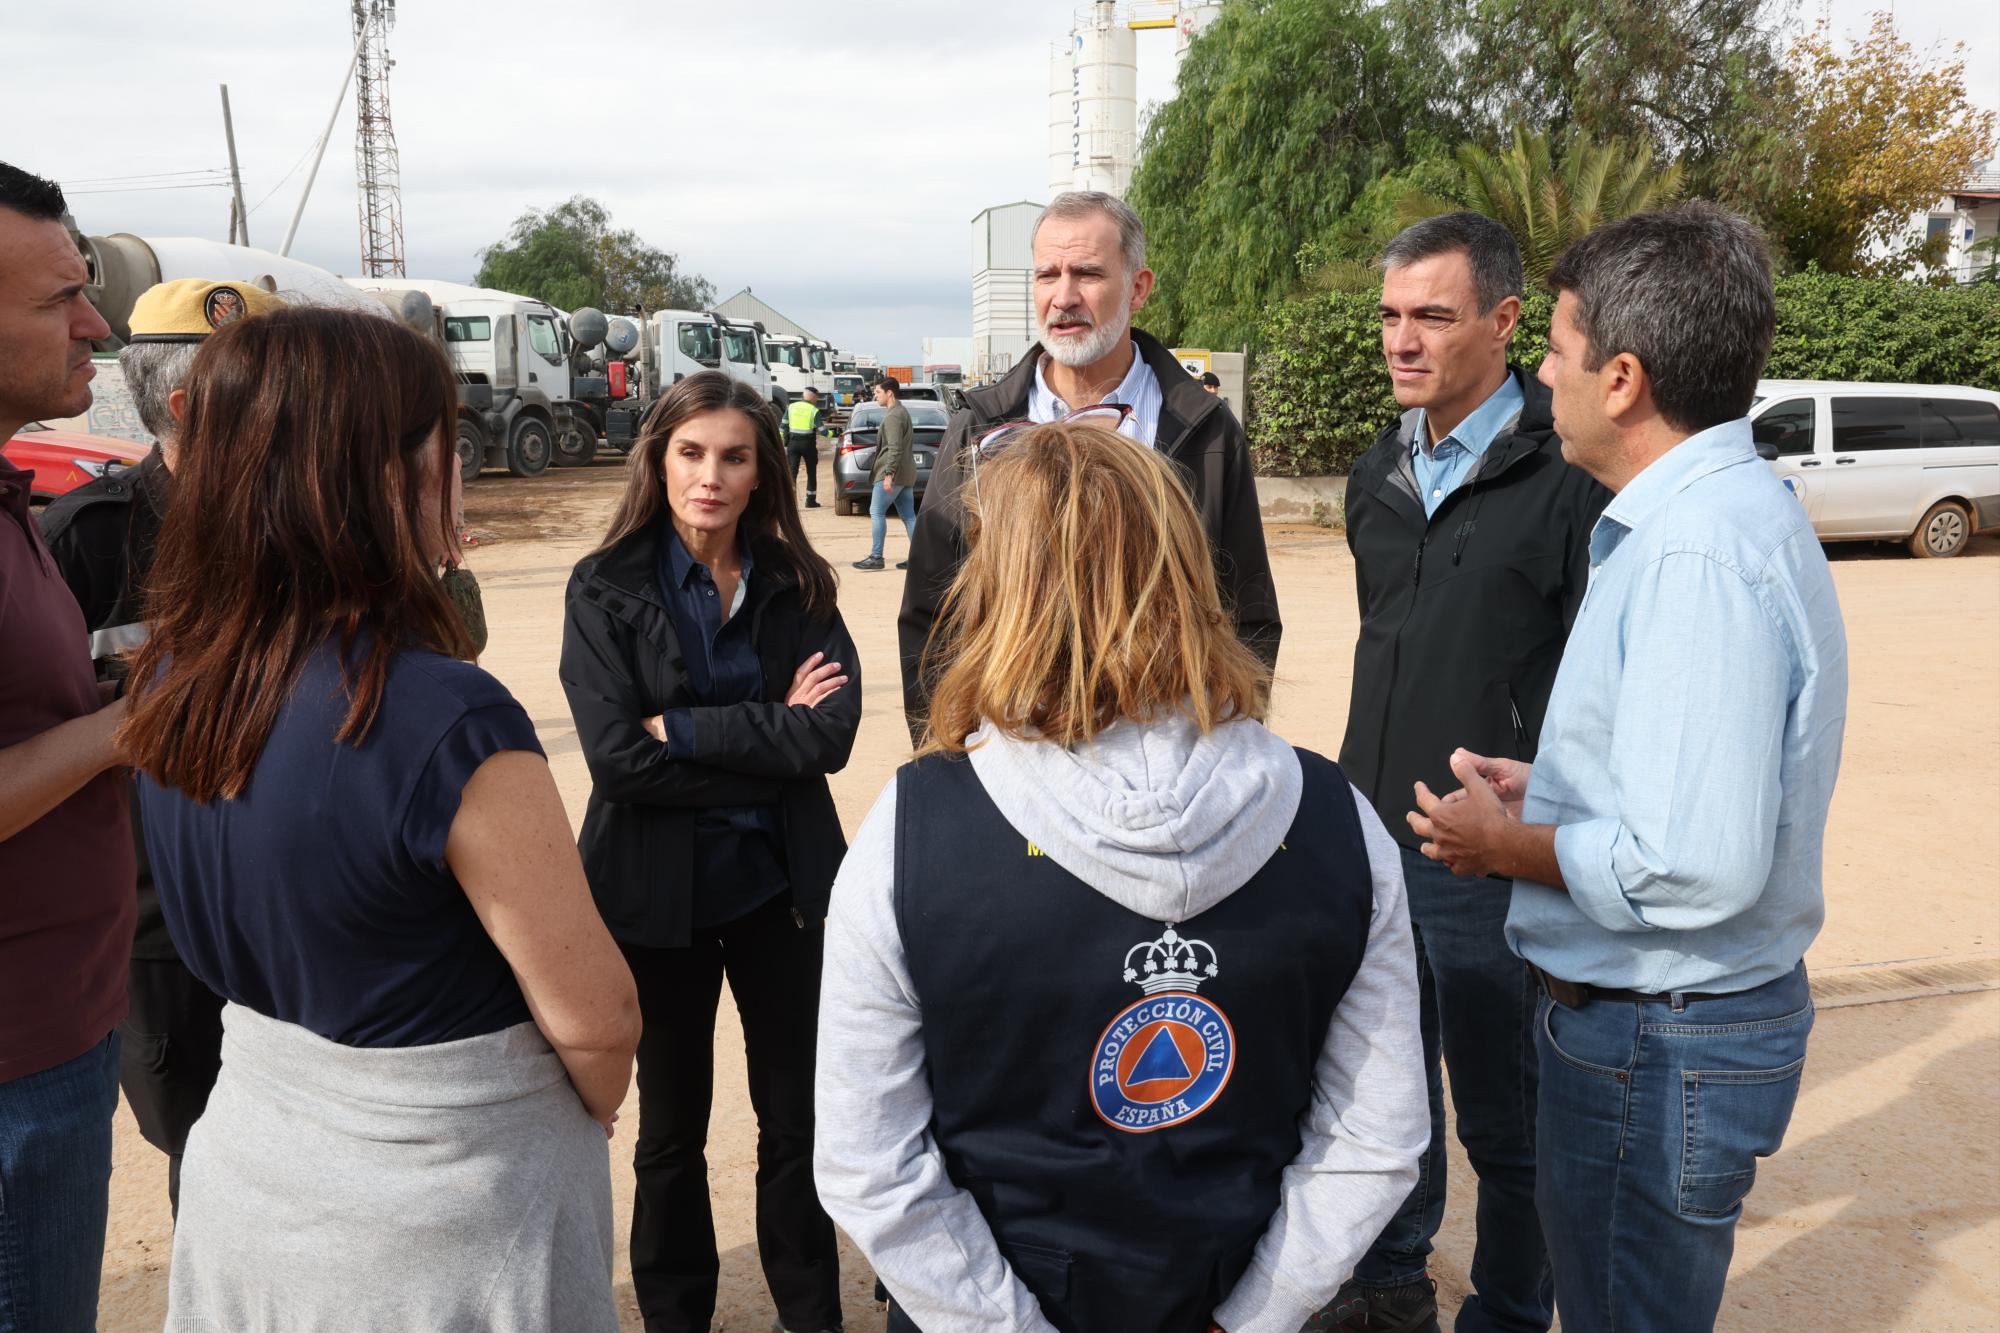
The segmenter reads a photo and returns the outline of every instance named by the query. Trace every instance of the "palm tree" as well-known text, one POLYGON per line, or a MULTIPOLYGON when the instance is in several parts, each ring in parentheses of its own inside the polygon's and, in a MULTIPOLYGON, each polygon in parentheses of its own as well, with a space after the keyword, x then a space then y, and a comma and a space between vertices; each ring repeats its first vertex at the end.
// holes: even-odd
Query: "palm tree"
POLYGON ((1372 259, 1399 230, 1424 219, 1462 209, 1478 211, 1502 223, 1514 234, 1522 250, 1525 281, 1530 291, 1541 284, 1564 249, 1598 224, 1666 205, 1680 195, 1684 175, 1679 162, 1657 168, 1651 147, 1614 138, 1598 143, 1579 135, 1569 139, 1557 159, 1546 134, 1515 129, 1511 148, 1496 152, 1468 142, 1455 151, 1460 179, 1437 187, 1442 193, 1413 188, 1395 197, 1393 208, 1358 225, 1348 224, 1302 246, 1296 261, 1306 290, 1367 293, 1380 285, 1380 271, 1372 259))
POLYGON ((1556 162, 1547 135, 1515 129, 1511 148, 1496 153, 1475 144, 1463 144, 1455 154, 1465 174, 1463 195, 1466 206, 1502 222, 1514 234, 1522 250, 1524 277, 1530 286, 1541 284, 1564 249, 1599 224, 1665 205, 1680 195, 1684 175, 1678 161, 1656 169, 1652 148, 1647 144, 1630 145, 1615 137, 1597 144, 1579 135, 1569 140, 1556 162))

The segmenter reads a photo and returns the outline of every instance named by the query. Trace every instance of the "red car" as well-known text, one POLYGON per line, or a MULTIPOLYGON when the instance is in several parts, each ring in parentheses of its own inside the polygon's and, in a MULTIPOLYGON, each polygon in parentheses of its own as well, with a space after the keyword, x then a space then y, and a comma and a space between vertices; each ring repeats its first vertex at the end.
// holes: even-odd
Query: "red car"
POLYGON ((31 503, 40 506, 103 475, 136 465, 151 451, 151 446, 119 439, 31 424, 0 447, 0 453, 15 466, 32 472, 31 503))

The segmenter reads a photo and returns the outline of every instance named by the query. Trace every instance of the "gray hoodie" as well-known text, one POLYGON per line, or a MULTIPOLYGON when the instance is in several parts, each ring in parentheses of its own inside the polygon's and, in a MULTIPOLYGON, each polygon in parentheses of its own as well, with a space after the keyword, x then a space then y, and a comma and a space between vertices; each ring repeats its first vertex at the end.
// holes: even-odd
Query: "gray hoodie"
MULTIPOLYGON (((828 919, 818 1045, 816 1178, 823 1205, 862 1249, 897 1302, 926 1333, 1048 1333, 1035 1298, 1009 1269, 972 1197, 952 1183, 931 1132, 932 1102, 924 1065, 922 1019, 893 913, 895 785, 893 778, 863 823, 834 885, 828 919)), ((1179 717, 1150 724, 1119 723, 1079 750, 1010 740, 985 727, 973 737, 973 769, 1009 824, 1067 870, 1118 904, 1159 922, 1190 920, 1239 889, 1274 853, 1299 812, 1303 781, 1295 752, 1260 724, 1237 721, 1204 734, 1179 717)), ((1330 1298, 1414 1184, 1430 1131, 1420 1043, 1414 953, 1397 848, 1366 801, 1351 791, 1365 833, 1374 887, 1374 913, 1364 958, 1326 1033, 1298 1155, 1284 1173, 1279 1204, 1244 1276, 1215 1313, 1229 1333, 1293 1333, 1330 1298)))

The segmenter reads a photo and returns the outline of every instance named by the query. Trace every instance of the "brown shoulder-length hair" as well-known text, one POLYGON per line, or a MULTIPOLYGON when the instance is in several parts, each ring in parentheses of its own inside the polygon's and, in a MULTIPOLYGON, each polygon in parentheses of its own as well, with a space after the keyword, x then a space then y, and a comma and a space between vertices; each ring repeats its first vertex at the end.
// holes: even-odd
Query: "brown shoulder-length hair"
POLYGON ((450 525, 455 383, 441 349, 389 318, 326 308, 291 308, 230 324, 210 337, 193 362, 171 494, 148 583, 147 608, 153 631, 133 665, 133 703, 120 739, 134 766, 200 802, 240 795, 306 659, 331 636, 339 637, 350 706, 335 740, 359 744, 373 724, 394 656, 413 645, 469 659, 470 637, 437 581, 433 554, 450 525))
POLYGON ((784 442, 776 410, 749 385, 720 371, 702 371, 675 382, 651 410, 630 455, 626 489, 604 538, 586 559, 608 551, 634 534, 651 526, 669 509, 663 462, 674 432, 692 417, 718 410, 736 410, 748 418, 755 429, 758 485, 751 493, 741 522, 761 561, 774 554, 797 584, 807 613, 820 618, 831 617, 836 605, 837 581, 831 565, 815 551, 804 531, 786 461, 784 442))
POLYGON ((1149 721, 1173 712, 1187 712, 1204 731, 1230 719, 1263 717, 1270 683, 1268 668, 1236 638, 1232 618, 1220 602, 1209 543, 1187 492, 1168 460, 1100 425, 1052 423, 1022 430, 961 489, 970 551, 949 589, 925 656, 946 655, 931 703, 923 752, 961 752, 983 718, 1013 738, 1046 740, 1067 747, 1089 740, 1119 720, 1149 721))

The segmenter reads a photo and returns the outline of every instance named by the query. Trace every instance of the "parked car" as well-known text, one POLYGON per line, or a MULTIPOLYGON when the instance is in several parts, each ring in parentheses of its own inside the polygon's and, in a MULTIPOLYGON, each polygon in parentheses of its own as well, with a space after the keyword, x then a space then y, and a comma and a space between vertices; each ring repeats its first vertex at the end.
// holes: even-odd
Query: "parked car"
POLYGON ((1821 541, 1878 540, 1905 542, 1914 556, 1941 559, 1961 554, 1975 533, 2000 528, 2000 393, 1966 387, 1771 380, 1760 382, 1751 415, 1756 448, 1803 504, 1821 541))
MULTIPOLYGON (((836 448, 833 464, 836 512, 843 515, 869 512, 870 473, 880 422, 886 409, 878 405, 866 404, 855 408, 836 448)), ((921 503, 932 469, 938 447, 950 416, 941 403, 918 400, 903 404, 911 416, 916 460, 915 500, 921 503)))
POLYGON ((0 447, 10 464, 34 473, 30 486, 31 505, 43 505, 106 474, 137 465, 151 450, 151 445, 73 431, 54 429, 32 422, 0 447))
POLYGON ((941 386, 927 382, 916 382, 902 385, 898 397, 905 402, 916 401, 944 402, 945 394, 941 386))

